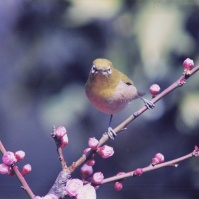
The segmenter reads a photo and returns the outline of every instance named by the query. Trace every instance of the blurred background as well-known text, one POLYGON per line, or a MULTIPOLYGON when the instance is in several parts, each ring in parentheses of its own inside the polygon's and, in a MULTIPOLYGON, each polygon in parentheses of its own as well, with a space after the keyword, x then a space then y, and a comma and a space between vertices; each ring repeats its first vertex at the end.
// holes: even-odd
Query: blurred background
MULTIPOLYGON (((1 0, 0 5, 0 86, 1 90, 0 99, 0 138, 8 151, 24 150, 26 154, 25 160, 18 164, 19 168, 29 162, 32 166, 32 171, 26 178, 34 193, 41 196, 48 192, 56 178, 61 168, 53 139, 51 137, 52 127, 62 125, 68 129, 69 143, 64 152, 66 160, 69 165, 80 157, 83 151, 87 146, 88 137, 95 137, 99 139, 108 126, 109 116, 97 111, 90 103, 85 95, 84 88, 93 60, 100 57, 107 58, 111 60, 116 68, 131 77, 139 90, 147 93, 145 98, 150 98, 149 89, 151 84, 158 83, 163 90, 180 77, 183 71, 182 63, 188 57, 194 60, 196 66, 199 61, 199 0, 193 0, 61 0, 1 0)), ((129 125, 127 131, 121 133, 114 141, 110 141, 106 144, 114 147, 115 155, 109 159, 103 159, 97 156, 94 171, 102 171, 105 177, 109 177, 121 171, 126 172, 149 165, 154 155, 159 152, 164 154, 166 161, 182 156, 191 152, 195 145, 199 145, 199 72, 189 79, 183 88, 178 89, 168 95, 156 104, 156 108, 146 112, 129 125)), ((165 168, 144 174, 140 177, 126 179, 123 183, 123 189, 119 192, 115 191, 112 183, 101 186, 97 191, 97 199, 121 199, 125 198, 148 199, 194 199, 199 198, 199 159, 194 158, 180 164, 177 168, 165 168)), ((26 194, 21 188, 17 178, 4 175, 0 175, 0 199, 24 199, 28 198, 26 194)), ((113 122, 113 128, 144 104, 139 100, 135 100, 128 108, 114 117, 113 122)), ((80 173, 78 168, 72 176, 80 179, 80 173)))

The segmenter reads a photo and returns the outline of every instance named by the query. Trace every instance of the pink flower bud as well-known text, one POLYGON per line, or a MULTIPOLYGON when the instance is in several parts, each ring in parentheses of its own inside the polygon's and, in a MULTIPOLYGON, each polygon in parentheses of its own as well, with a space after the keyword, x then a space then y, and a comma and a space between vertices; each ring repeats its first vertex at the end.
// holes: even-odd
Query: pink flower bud
POLYGON ((81 171, 82 178, 85 179, 87 178, 93 174, 93 170, 92 166, 87 166, 89 165, 85 164, 81 167, 80 173, 81 171))
POLYGON ((2 159, 3 163, 9 166, 13 164, 17 161, 13 152, 7 151, 8 152, 4 153, 2 159))
POLYGON ((34 199, 42 199, 44 197, 36 196, 35 195, 34 199))
POLYGON ((49 194, 41 198, 46 199, 57 199, 59 198, 55 195, 53 194, 49 194))
POLYGON ((89 184, 88 184, 86 185, 85 185, 79 188, 77 194, 76 199, 96 199, 96 192, 94 187, 89 184))
POLYGON ((25 156, 25 152, 21 150, 16 152, 15 151, 15 156, 17 160, 18 161, 23 160, 25 156))
POLYGON ((123 188, 123 184, 120 182, 118 181, 114 183, 114 188, 118 191, 119 191, 123 188))
POLYGON ((77 179, 72 179, 68 181, 66 185, 66 191, 69 196, 72 197, 77 195, 78 189, 79 189, 83 186, 83 182, 81 180, 77 179))
POLYGON ((189 58, 187 58, 183 63, 184 69, 189 70, 191 70, 193 68, 194 64, 193 60, 192 60, 189 58))
POLYGON ((107 158, 111 157, 114 153, 114 151, 112 147, 105 145, 101 146, 103 147, 98 148, 97 152, 99 152, 97 153, 103 157, 101 158, 107 158))
POLYGON ((158 158, 160 162, 160 163, 164 162, 164 155, 160 153, 157 153, 155 156, 155 158, 158 158))
POLYGON ((21 174, 22 172, 22 175, 25 175, 31 172, 32 169, 30 164, 27 164, 23 166, 22 170, 21 174))
POLYGON ((86 164, 89 166, 93 166, 95 164, 95 160, 94 159, 91 159, 87 160, 86 164))
POLYGON ((160 91, 160 86, 158 84, 154 84, 150 86, 150 93, 153 95, 151 96, 156 96, 160 91))
POLYGON ((68 137, 66 133, 61 139, 61 148, 65 148, 63 147, 67 146, 68 142, 68 137))
POLYGON ((8 174, 9 172, 9 167, 3 163, 1 164, 0 165, 0 174, 8 174))
POLYGON ((54 133, 57 138, 57 139, 61 139, 67 132, 65 127, 63 126, 59 126, 59 127, 55 129, 54 133))
POLYGON ((99 141, 95 138, 89 138, 88 143, 89 147, 94 150, 97 148, 99 141))
POLYGON ((83 152, 83 154, 87 154, 91 149, 92 148, 86 148, 83 152))
POLYGON ((135 176, 139 176, 143 173, 143 169, 142 168, 138 168, 134 171, 133 175, 135 176))
POLYGON ((104 176, 102 172, 97 172, 93 174, 92 181, 94 184, 101 184, 104 178, 104 176))
POLYGON ((157 153, 152 160, 152 165, 154 165, 164 162, 164 157, 161 153, 157 153))

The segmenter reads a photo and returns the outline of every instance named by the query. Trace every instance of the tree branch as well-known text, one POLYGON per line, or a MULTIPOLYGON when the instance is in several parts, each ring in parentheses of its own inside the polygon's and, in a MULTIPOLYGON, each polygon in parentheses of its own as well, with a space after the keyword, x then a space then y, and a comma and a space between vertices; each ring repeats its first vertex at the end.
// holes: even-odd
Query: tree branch
MULTIPOLYGON (((160 94, 153 98, 150 102, 154 104, 158 102, 161 99, 177 88, 182 87, 186 82, 186 80, 196 73, 199 69, 199 65, 198 65, 191 70, 188 75, 184 71, 180 78, 178 79, 172 84, 167 88, 160 93, 160 94)), ((144 106, 135 112, 131 115, 125 120, 116 127, 113 129, 116 134, 123 131, 126 127, 128 125, 134 120, 142 114, 148 109, 146 106, 144 106)), ((82 155, 82 156, 68 168, 72 171, 73 171, 84 162, 86 161, 88 156, 86 155, 82 155), (75 164, 75 168, 74 166, 75 164)), ((104 133, 99 141, 98 147, 102 146, 104 143, 108 141, 109 137, 106 133, 104 133)), ((89 154, 93 154, 96 152, 92 151, 89 151, 89 154)))

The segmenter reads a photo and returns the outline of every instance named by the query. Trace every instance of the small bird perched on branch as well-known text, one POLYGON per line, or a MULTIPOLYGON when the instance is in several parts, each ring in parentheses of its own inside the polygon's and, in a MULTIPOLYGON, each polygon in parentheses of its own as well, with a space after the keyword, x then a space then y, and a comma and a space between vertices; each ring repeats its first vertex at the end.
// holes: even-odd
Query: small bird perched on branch
POLYGON ((109 137, 113 139, 115 135, 113 130, 111 127, 111 123, 113 115, 123 110, 131 101, 135 99, 140 98, 144 101, 146 106, 149 108, 153 108, 153 104, 152 104, 145 99, 140 96, 144 95, 139 93, 134 85, 132 80, 131 80, 124 74, 118 70, 114 68, 112 62, 107 59, 99 58, 94 60, 88 79, 86 83, 86 94, 91 103, 100 111, 111 115, 109 123, 108 133, 109 137))

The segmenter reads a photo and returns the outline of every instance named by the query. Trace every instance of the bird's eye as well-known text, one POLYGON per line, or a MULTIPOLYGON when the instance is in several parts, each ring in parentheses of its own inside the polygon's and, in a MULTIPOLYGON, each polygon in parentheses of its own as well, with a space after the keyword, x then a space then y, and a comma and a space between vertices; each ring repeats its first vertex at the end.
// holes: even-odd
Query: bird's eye
POLYGON ((96 68, 95 65, 93 65, 91 71, 92 74, 96 72, 96 68))
POLYGON ((107 69, 107 73, 110 75, 112 72, 110 65, 107 69))

